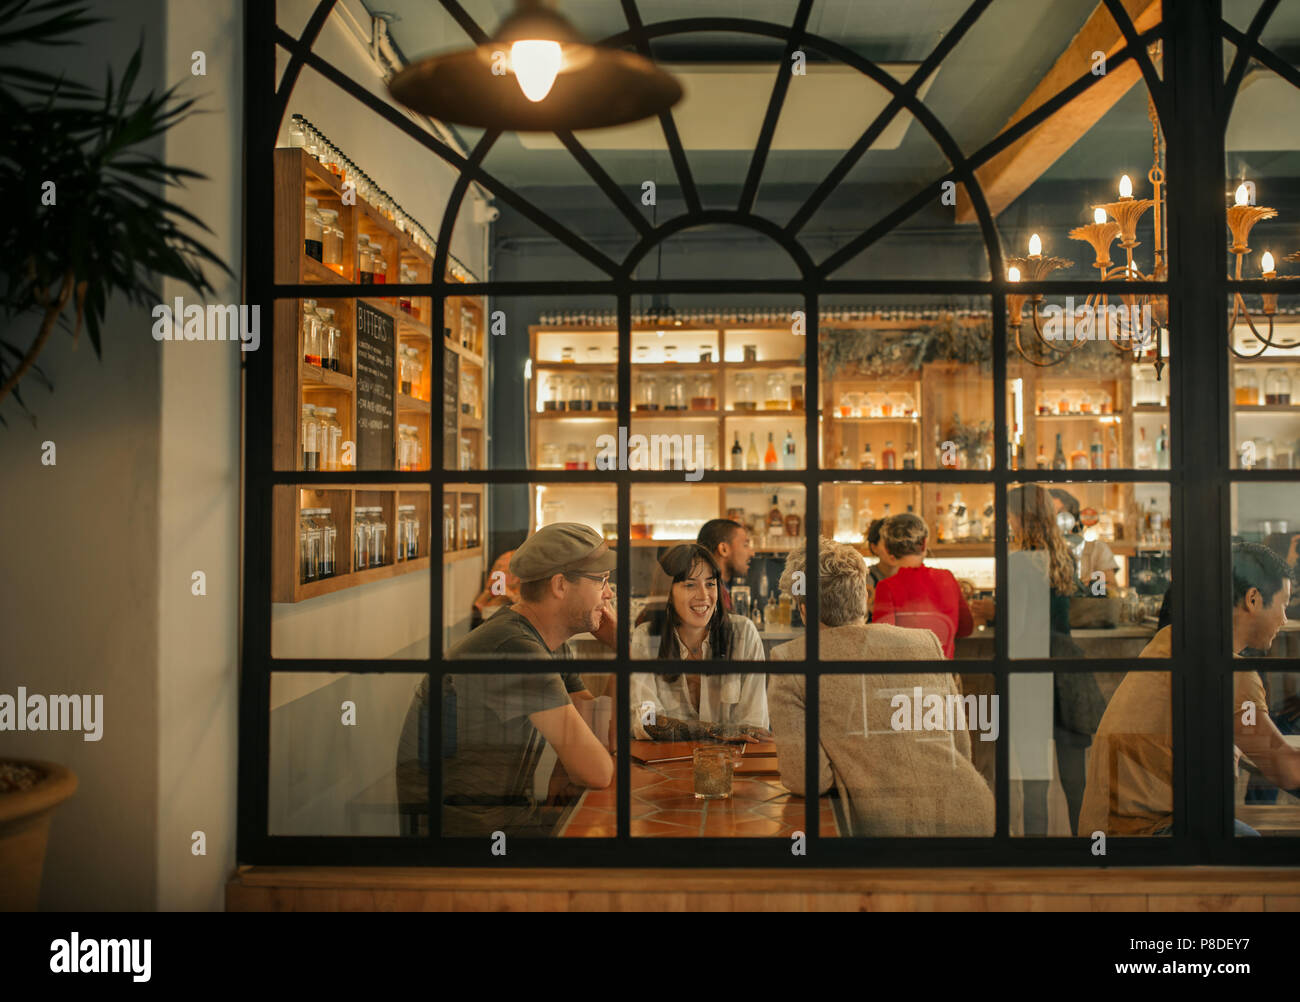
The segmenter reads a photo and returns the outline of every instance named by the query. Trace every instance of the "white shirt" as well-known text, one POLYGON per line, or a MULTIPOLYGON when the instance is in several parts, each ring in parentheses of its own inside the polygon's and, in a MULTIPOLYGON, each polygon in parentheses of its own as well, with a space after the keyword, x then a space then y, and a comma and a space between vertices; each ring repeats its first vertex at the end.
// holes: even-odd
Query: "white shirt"
MULTIPOLYGON (((651 673, 632 673, 630 687, 633 737, 644 741, 650 738, 643 724, 643 704, 653 704, 655 717, 664 716, 682 720, 703 720, 707 722, 770 727, 766 694, 766 675, 761 673, 700 675, 700 705, 698 712, 692 704, 685 675, 680 675, 670 684, 664 676, 651 673)), ((731 660, 764 661, 765 657, 761 638, 753 623, 741 616, 729 614, 731 660)), ((652 660, 658 656, 659 634, 650 634, 650 623, 642 623, 633 630, 631 653, 633 659, 652 660)), ((704 659, 711 658, 711 648, 706 635, 702 648, 704 659)), ((675 636, 677 657, 685 657, 680 639, 675 636)))

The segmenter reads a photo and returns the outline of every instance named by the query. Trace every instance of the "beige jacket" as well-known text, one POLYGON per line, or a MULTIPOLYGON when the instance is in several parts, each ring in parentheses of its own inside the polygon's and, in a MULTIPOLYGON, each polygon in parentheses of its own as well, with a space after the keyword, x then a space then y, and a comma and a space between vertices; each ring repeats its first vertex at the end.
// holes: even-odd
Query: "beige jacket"
MULTIPOLYGON (((955 677, 949 673, 893 675, 820 675, 819 795, 834 786, 850 809, 853 836, 992 836, 995 830, 994 795, 970 761, 970 753, 975 710, 972 702, 963 703, 955 677), (935 713, 923 714, 915 705, 919 686, 921 705, 933 709, 935 695, 944 709, 941 722, 935 713)), ((820 629, 821 659, 887 661, 943 659, 943 651, 934 633, 885 624, 863 624, 820 629)), ((804 675, 769 674, 768 700, 783 785, 796 794, 805 794, 804 718, 806 703, 804 675)), ((804 657, 804 639, 800 638, 771 650, 770 661, 799 660, 804 657)))

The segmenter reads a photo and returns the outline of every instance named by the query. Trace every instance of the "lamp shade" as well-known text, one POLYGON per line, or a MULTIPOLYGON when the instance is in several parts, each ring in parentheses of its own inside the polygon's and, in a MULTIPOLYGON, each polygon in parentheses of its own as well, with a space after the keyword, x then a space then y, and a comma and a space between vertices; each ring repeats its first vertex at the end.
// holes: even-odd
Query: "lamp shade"
POLYGON ((502 24, 491 40, 475 48, 426 57, 405 68, 388 83, 390 92, 402 105, 445 122, 490 129, 521 131, 555 131, 600 128, 641 120, 667 110, 682 97, 682 89, 674 78, 638 54, 587 44, 565 18, 534 0, 521 0, 517 9, 502 24), (513 67, 512 50, 517 58, 532 50, 545 59, 548 47, 517 44, 533 42, 558 42, 561 54, 559 68, 534 65, 513 67), (555 82, 546 87, 551 72, 555 82))

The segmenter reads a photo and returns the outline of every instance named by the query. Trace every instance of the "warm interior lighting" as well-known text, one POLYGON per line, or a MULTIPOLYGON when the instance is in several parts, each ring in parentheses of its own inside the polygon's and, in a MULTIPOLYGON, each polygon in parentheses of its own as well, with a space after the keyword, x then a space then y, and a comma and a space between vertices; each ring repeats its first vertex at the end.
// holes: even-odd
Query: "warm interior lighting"
POLYGON ((1269 251, 1265 251, 1262 255, 1261 260, 1261 270, 1266 276, 1270 273, 1274 272, 1275 268, 1275 263, 1273 255, 1269 251))
POLYGON ((532 102, 540 102, 550 93, 563 62, 563 55, 560 43, 554 40, 532 39, 513 42, 511 46, 511 66, 523 94, 532 102))
POLYGON ((1094 223, 1099 225, 1106 223, 1106 211, 1099 207, 1094 209, 1094 223))
POLYGON ((1010 266, 1007 273, 1007 278, 1009 282, 1019 282, 1021 277, 1019 269, 1014 266, 1010 266))
POLYGON ((1119 196, 1122 198, 1131 198, 1133 189, 1132 182, 1129 176, 1126 174, 1121 177, 1119 184, 1119 196))
POLYGON ((1235 204, 1238 206, 1243 206, 1248 204, 1249 196, 1249 190, 1244 182, 1238 186, 1235 192, 1235 204))
POLYGON ((1029 240, 1028 248, 1030 256, 1036 256, 1041 255, 1042 249, 1042 243, 1038 233, 1033 233, 1029 240))

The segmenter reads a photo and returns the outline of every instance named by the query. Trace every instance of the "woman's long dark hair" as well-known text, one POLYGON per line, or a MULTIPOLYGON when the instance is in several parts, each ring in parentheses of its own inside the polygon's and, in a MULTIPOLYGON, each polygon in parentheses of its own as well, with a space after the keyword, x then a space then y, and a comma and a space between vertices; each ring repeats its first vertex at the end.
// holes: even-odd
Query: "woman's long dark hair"
POLYGON ((680 620, 673 605, 672 594, 673 585, 690 577, 697 567, 703 564, 715 581, 717 588, 717 600, 707 631, 713 659, 727 659, 729 655, 729 632, 728 616, 722 600, 723 587, 721 571, 709 551, 696 543, 688 543, 671 548, 659 557, 659 566, 669 580, 658 658, 663 659, 677 659, 673 638, 680 620))

